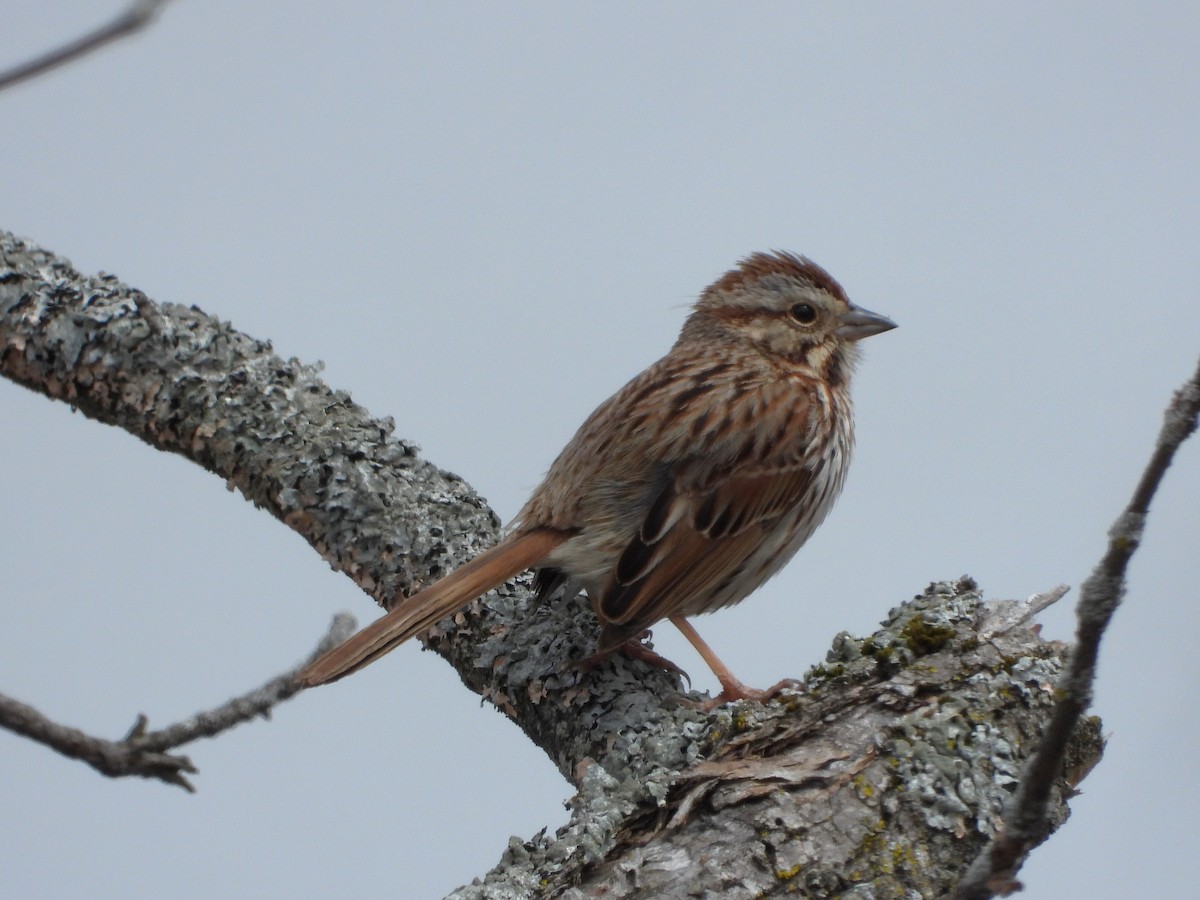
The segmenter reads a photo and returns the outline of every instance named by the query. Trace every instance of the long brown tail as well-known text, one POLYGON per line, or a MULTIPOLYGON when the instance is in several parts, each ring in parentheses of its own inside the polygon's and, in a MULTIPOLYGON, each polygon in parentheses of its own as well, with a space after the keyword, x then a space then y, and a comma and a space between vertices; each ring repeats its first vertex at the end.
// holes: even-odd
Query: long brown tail
POLYGON ((478 597, 540 561, 555 547, 570 537, 569 533, 549 528, 515 533, 433 584, 400 603, 386 614, 310 664, 298 675, 301 682, 310 687, 338 680, 384 655, 406 640, 427 630, 442 619, 456 612, 478 597))

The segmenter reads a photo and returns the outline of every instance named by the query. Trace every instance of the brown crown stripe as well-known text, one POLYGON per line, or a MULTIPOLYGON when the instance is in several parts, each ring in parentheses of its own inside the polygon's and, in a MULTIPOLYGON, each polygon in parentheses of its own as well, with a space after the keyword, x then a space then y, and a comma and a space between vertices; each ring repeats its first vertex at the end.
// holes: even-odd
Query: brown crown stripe
POLYGON ((774 251, 770 253, 756 252, 742 259, 736 268, 729 271, 712 285, 712 290, 727 291, 737 288, 749 281, 773 274, 780 274, 806 281, 849 304, 849 299, 841 286, 826 270, 807 258, 784 251, 774 251))

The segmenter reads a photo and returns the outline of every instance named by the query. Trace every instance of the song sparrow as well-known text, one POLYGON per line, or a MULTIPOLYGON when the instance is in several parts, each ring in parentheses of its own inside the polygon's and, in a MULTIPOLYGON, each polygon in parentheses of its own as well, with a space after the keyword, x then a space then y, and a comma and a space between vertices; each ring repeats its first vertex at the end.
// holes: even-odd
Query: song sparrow
POLYGON ((309 686, 332 681, 362 667, 527 568, 535 568, 538 593, 586 590, 601 625, 599 655, 630 644, 653 623, 669 617, 697 648, 723 685, 715 703, 742 698, 763 699, 777 690, 755 691, 738 682, 684 619, 741 601, 782 567, 822 522, 842 488, 853 444, 853 414, 848 382, 858 355, 856 341, 896 327, 887 317, 854 306, 832 276, 804 257, 778 252, 749 255, 702 293, 671 351, 597 408, 563 450, 499 544, 399 604, 380 619, 310 665, 299 677, 309 686))

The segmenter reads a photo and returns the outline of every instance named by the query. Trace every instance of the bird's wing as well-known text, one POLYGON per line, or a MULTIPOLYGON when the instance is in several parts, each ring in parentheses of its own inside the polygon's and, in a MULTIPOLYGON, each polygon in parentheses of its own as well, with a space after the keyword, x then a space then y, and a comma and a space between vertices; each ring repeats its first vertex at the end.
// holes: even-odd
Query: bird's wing
MULTIPOLYGON (((813 502, 817 490, 814 462, 821 457, 813 445, 821 429, 814 426, 807 393, 761 391, 729 406, 706 439, 692 444, 706 447, 705 453, 683 457, 669 466, 669 478, 621 554, 597 608, 602 619, 629 633, 668 616, 693 614, 724 595, 745 564, 782 516, 802 503, 813 502), (791 402, 788 409, 773 408, 782 402, 791 402)), ((749 572, 752 585, 762 580, 749 572)))
POLYGON ((801 466, 785 471, 727 477, 702 494, 678 494, 675 484, 665 490, 646 519, 649 527, 640 531, 624 548, 598 607, 604 622, 624 626, 623 632, 638 631, 667 616, 692 614, 705 605, 704 598, 722 595, 781 515, 806 499, 814 474, 801 466), (655 530, 653 524, 659 519, 673 523, 663 530, 655 530))

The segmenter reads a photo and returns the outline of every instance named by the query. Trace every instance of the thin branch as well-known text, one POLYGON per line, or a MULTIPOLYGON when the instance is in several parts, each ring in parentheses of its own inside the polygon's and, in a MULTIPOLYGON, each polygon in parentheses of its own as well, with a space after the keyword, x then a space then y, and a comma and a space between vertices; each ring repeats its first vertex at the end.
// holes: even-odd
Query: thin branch
POLYGON ((118 742, 88 735, 78 729, 54 723, 34 708, 0 694, 0 726, 45 745, 67 757, 81 760, 109 777, 136 776, 155 779, 181 787, 190 792, 196 790, 185 775, 199 772, 187 756, 166 752, 201 738, 214 736, 259 716, 269 718, 272 708, 302 690, 296 677, 301 668, 321 654, 345 640, 356 628, 354 617, 342 612, 334 618, 328 631, 308 658, 303 663, 272 679, 262 686, 210 710, 201 712, 161 730, 148 732, 146 716, 140 714, 127 735, 118 742))
POLYGON ((1091 702, 1100 640, 1124 594, 1127 564, 1140 543, 1150 503, 1179 446, 1196 430, 1200 413, 1200 365, 1190 381, 1176 392, 1166 412, 1154 451, 1130 501, 1109 532, 1107 552, 1082 587, 1077 609, 1077 638, 1068 667, 1059 685, 1060 695, 1039 748, 1029 762, 1004 817, 1005 828, 977 857, 953 895, 959 900, 986 900, 996 895, 1008 895, 1022 887, 1015 877, 1032 847, 1044 837, 1052 788, 1061 770, 1069 739, 1091 702))
POLYGON ((85 35, 70 43, 0 73, 0 90, 43 73, 87 54, 119 38, 136 32, 148 26, 168 0, 136 0, 130 6, 109 23, 85 35))

